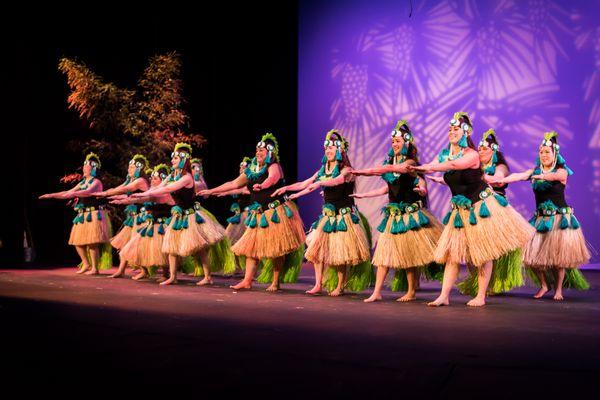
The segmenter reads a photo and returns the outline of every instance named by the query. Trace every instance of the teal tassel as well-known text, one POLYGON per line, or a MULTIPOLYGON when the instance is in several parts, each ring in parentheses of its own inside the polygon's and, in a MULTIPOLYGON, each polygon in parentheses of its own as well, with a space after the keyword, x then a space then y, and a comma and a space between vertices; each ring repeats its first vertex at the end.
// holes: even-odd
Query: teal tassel
POLYGON ((188 215, 184 216, 182 221, 181 226, 183 229, 187 229, 189 227, 188 216, 186 216, 188 215))
POLYGON ((537 232, 544 233, 542 232, 547 232, 547 227, 545 222, 543 218, 538 224, 536 228, 537 232))
POLYGON ((406 233, 407 229, 401 216, 399 217, 395 217, 393 220, 390 233, 394 234, 406 233))
POLYGON ((430 221, 429 220, 427 216, 420 210, 418 212, 418 222, 420 226, 424 226, 428 225, 430 221))
POLYGON ((239 224, 241 221, 241 214, 236 214, 230 217, 226 220, 228 224, 232 224, 235 225, 239 224))
POLYGON ((138 231, 142 237, 145 237, 146 235, 147 227, 143 227, 145 228, 142 228, 138 231))
POLYGON ((283 207, 284 207, 287 218, 292 218, 293 216, 293 210, 292 212, 291 208, 284 204, 283 207))
POLYGON ((161 236, 162 235, 165 233, 164 225, 161 223, 158 228, 158 232, 161 236))
POLYGON ((338 222, 337 225, 337 231, 347 232, 347 226, 344 220, 344 219, 343 215, 338 222))
POLYGON ((153 237, 154 233, 153 227, 154 226, 150 225, 147 230, 146 232, 146 236, 150 238, 153 237))
POLYGON ((501 206, 506 207, 508 204, 508 202, 506 198, 498 194, 494 194, 495 199, 496 199, 501 206))
POLYGON ((172 217, 170 217, 166 219, 165 223, 168 227, 171 223, 172 217))
POLYGON ((464 225, 461 217, 459 212, 457 212, 455 216, 454 221, 453 223, 454 227, 459 229, 464 227, 464 225))
POLYGON ((142 215, 138 215, 136 219, 136 224, 139 225, 143 223, 143 219, 142 215))
POLYGON ((571 214, 571 228, 574 229, 578 229, 580 228, 580 224, 579 222, 573 214, 571 214))
POLYGON ((387 217, 384 217, 379 225, 378 224, 377 230, 382 233, 384 232, 388 222, 389 218, 389 216, 385 216, 387 217))
POLYGON ((534 215, 529 219, 530 226, 531 225, 535 227, 535 224, 537 217, 538 216, 534 215))
POLYGON ((356 214, 352 213, 351 213, 351 219, 354 224, 358 224, 360 223, 360 219, 356 214))
POLYGON ((318 215, 320 216, 315 220, 311 226, 312 229, 316 229, 318 226, 320 222, 323 217, 322 215, 318 215))
POLYGON ((177 217, 173 223, 172 228, 172 229, 176 231, 181 230, 180 221, 177 217))
POLYGON ((86 221, 88 222, 91 222, 92 220, 92 213, 90 212, 89 211, 86 217, 86 221))
POLYGON ((133 227, 133 219, 130 215, 126 220, 125 218, 124 225, 129 227, 133 227))
POLYGON ((443 219, 443 221, 442 221, 444 225, 447 225, 451 216, 452 211, 448 211, 448 212, 443 219))
POLYGON ((323 227, 323 232, 327 233, 331 233, 334 232, 334 227, 332 223, 330 218, 327 218, 327 220, 324 226, 323 227))
POLYGON ((407 230, 415 230, 420 228, 420 226, 414 218, 412 214, 410 214, 408 220, 408 225, 407 230))
POLYGON ((563 214, 561 217, 561 221, 559 226, 561 230, 567 229, 569 227, 569 223, 567 219, 566 215, 563 214))
POLYGON ((258 225, 262 228, 264 228, 268 227, 268 222, 265 214, 263 213, 260 220, 260 225, 258 225))
POLYGON ((251 222, 252 216, 253 215, 249 213, 245 219, 244 224, 247 226, 249 226, 251 222))
POLYGON ((485 201, 482 201, 482 203, 479 212, 479 217, 484 218, 486 218, 490 216, 490 213, 485 201))
POLYGON ((467 135, 465 134, 463 134, 461 138, 458 143, 457 143, 459 147, 465 148, 468 147, 467 135))
POLYGON ((551 231, 553 228, 555 216, 552 216, 546 220, 546 231, 551 231))
POLYGON ((247 227, 252 228, 256 228, 257 224, 257 219, 256 214, 252 214, 250 218, 249 223, 248 222, 247 227))
POLYGON ((277 210, 275 209, 271 217, 271 222, 276 223, 280 223, 280 219, 278 215, 277 210))
POLYGON ((196 223, 201 224, 205 222, 204 218, 198 213, 196 211, 195 215, 196 223))
POLYGON ((471 207, 470 211, 469 220, 470 225, 476 225, 477 223, 477 221, 476 216, 474 211, 474 207, 471 207))
POLYGON ((98 221, 101 221, 103 217, 102 218, 102 214, 101 210, 98 210, 97 213, 97 217, 98 221))

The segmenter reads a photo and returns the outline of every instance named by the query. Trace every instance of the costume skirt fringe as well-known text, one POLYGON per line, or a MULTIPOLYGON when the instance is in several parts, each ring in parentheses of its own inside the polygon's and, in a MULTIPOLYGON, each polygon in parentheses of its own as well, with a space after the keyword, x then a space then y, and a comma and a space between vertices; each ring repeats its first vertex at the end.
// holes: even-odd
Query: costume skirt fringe
POLYGON ((69 245, 80 246, 108 243, 112 234, 108 212, 103 209, 98 209, 91 207, 84 209, 80 208, 72 226, 68 243, 69 245))
POLYGON ((111 238, 110 242, 113 247, 118 250, 125 246, 132 236, 132 233, 135 232, 137 225, 143 221, 143 214, 137 214, 138 209, 136 205, 128 205, 124 210, 126 217, 121 228, 117 234, 111 238))
POLYGON ((279 257, 295 251, 304 244, 305 238, 304 228, 295 204, 289 200, 284 203, 277 201, 270 204, 266 210, 256 203, 248 208, 248 214, 245 220, 246 229, 241 238, 233 245, 232 250, 237 256, 244 256, 256 259, 270 259, 279 257))
POLYGON ((159 233, 160 225, 151 221, 147 221, 137 227, 136 231, 132 234, 131 238, 121 249, 119 253, 121 260, 127 261, 129 265, 141 267, 160 267, 168 265, 168 256, 162 250, 164 234, 159 233))
POLYGON ((229 222, 233 217, 235 220, 227 225, 225 232, 231 243, 233 245, 241 238, 244 233, 246 229, 246 225, 244 223, 248 215, 247 211, 244 211, 239 214, 239 220, 237 220, 238 216, 237 215, 228 219, 229 222))
POLYGON ((427 210, 413 206, 410 211, 406 210, 407 205, 390 203, 383 209, 384 217, 380 225, 380 234, 373 257, 373 265, 396 269, 402 269, 427 266, 434 261, 434 252, 442 230, 442 226, 436 218, 427 210))
POLYGON ((342 209, 337 214, 326 204, 323 208, 323 213, 316 222, 307 240, 308 247, 304 257, 313 264, 321 264, 326 267, 351 266, 370 260, 370 249, 366 231, 369 227, 364 227, 357 212, 349 207, 342 209))
POLYGON ((536 269, 565 268, 572 269, 588 263, 591 256, 581 229, 573 214, 570 213, 566 214, 557 214, 551 217, 537 216, 532 222, 543 231, 536 231, 533 237, 528 243, 525 248, 524 255, 524 262, 527 267, 536 269), (575 223, 576 228, 572 228, 575 223), (547 224, 550 226, 543 226, 547 224))
POLYGON ((446 225, 441 235, 434 253, 434 258, 437 263, 444 264, 448 262, 469 264, 479 267, 490 261, 496 260, 516 249, 521 248, 529 241, 533 234, 533 228, 510 206, 505 198, 494 193, 490 187, 480 193, 479 200, 474 204, 464 196, 459 195, 452 198, 452 208, 443 220, 446 225))
POLYGON ((168 222, 162 245, 162 251, 167 254, 176 255, 184 257, 194 254, 221 240, 225 237, 225 230, 207 210, 198 205, 194 208, 183 210, 179 206, 172 207, 172 214, 168 222))

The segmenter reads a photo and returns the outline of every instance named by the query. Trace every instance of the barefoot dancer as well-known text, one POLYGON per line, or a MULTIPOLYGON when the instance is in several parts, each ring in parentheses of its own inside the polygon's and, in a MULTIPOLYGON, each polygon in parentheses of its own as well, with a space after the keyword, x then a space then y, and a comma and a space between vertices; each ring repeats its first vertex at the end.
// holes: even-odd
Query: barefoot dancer
POLYGON ((426 173, 433 172, 445 172, 444 179, 452 192, 451 209, 444 218, 445 227, 439 240, 434 255, 436 262, 445 264, 443 283, 439 297, 427 305, 434 306, 448 305, 450 292, 458 276, 460 262, 470 264, 478 269, 478 287, 477 296, 468 302, 468 306, 483 306, 493 266, 493 261, 524 246, 532 234, 532 229, 508 203, 504 197, 497 194, 484 182, 479 156, 471 139, 472 127, 470 119, 466 113, 460 112, 453 115, 449 128, 449 145, 440 152, 437 160, 421 166, 410 166, 409 169, 426 173))
POLYGON ((306 259, 314 265, 315 273, 315 286, 305 293, 312 294, 320 293, 322 285, 323 268, 329 268, 337 272, 337 279, 332 279, 336 286, 329 292, 330 296, 340 296, 346 287, 354 291, 363 291, 369 283, 371 274, 369 237, 371 228, 363 222, 351 196, 354 191, 354 178, 351 174, 351 165, 347 154, 348 143, 337 130, 332 130, 327 133, 324 143, 324 154, 321 168, 307 180, 283 187, 274 192, 272 196, 279 196, 289 191, 300 191, 288 197, 294 199, 323 187, 324 201, 322 214, 312 226, 312 230, 307 237, 306 259))
POLYGON ((572 174, 560 152, 560 148, 557 141, 559 135, 555 132, 549 132, 544 135, 544 139, 540 147, 536 167, 521 173, 514 173, 505 178, 495 181, 502 184, 531 179, 537 208, 534 216, 530 221, 536 229, 536 233, 525 248, 525 264, 534 274, 535 279, 541 288, 533 297, 540 298, 549 290, 549 285, 554 284, 555 288, 554 300, 563 300, 562 287, 570 287, 580 290, 588 289, 589 285, 582 274, 577 268, 581 265, 588 263, 590 259, 590 254, 578 221, 573 213, 573 209, 567 205, 564 194, 568 176, 572 174))
POLYGON ((75 199, 74 206, 77 215, 73 221, 73 225, 68 243, 76 248, 77 252, 81 259, 81 266, 77 273, 91 275, 99 273, 99 269, 108 269, 112 267, 112 250, 109 244, 109 239, 111 235, 110 220, 102 201, 95 198, 93 194, 102 190, 102 182, 96 178, 97 171, 101 166, 99 157, 95 153, 90 153, 86 156, 83 166, 83 179, 74 187, 70 190, 42 195, 40 199, 54 198, 59 199, 75 199))
MULTIPOLYGON (((134 192, 143 191, 148 190, 148 183, 143 173, 148 166, 148 160, 142 154, 135 154, 129 162, 126 180, 120 186, 95 193, 95 197, 107 197, 120 195, 124 194, 129 195, 134 192)), ((136 205, 130 204, 124 210, 126 217, 120 230, 111 240, 111 244, 115 249, 120 250, 131 238, 132 233, 137 229, 137 224, 141 217, 138 214, 138 209, 136 205)), ((128 264, 126 261, 120 258, 119 266, 117 272, 110 276, 112 278, 122 277, 128 264)))
MULTIPOLYGON (((166 224, 170 215, 170 211, 175 203, 169 194, 159 196, 138 198, 121 195, 111 197, 113 204, 128 204, 143 203, 139 213, 140 221, 130 239, 120 250, 120 259, 131 265, 139 266, 141 270, 139 274, 135 275, 132 279, 137 280, 148 277, 150 268, 159 267, 163 269, 163 281, 168 278, 168 256, 162 251, 162 247, 166 224)), ((158 164, 152 171, 150 177, 151 188, 157 188, 169 175, 169 167, 164 164, 158 164)))
POLYGON ((281 197, 271 197, 272 193, 283 185, 284 179, 282 168, 279 164, 278 145, 275 137, 267 132, 256 146, 256 155, 247 168, 236 179, 209 190, 201 191, 200 195, 210 195, 226 192, 246 186, 250 193, 251 204, 248 209, 248 216, 245 221, 246 229, 243 235, 231 249, 237 255, 246 257, 245 276, 243 280, 230 288, 237 289, 251 289, 258 262, 265 261, 258 282, 270 280, 271 284, 266 291, 278 291, 280 281, 288 283, 296 281, 301 266, 305 236, 303 226, 295 204, 281 197))
POLYGON ((383 208, 384 217, 378 229, 381 233, 374 253, 373 264, 377 266, 377 276, 373 294, 364 302, 374 302, 382 299, 381 292, 389 268, 397 269, 398 276, 401 271, 405 271, 408 292, 397 300, 403 302, 414 300, 419 278, 419 269, 426 267, 435 261, 433 254, 442 229, 440 224, 426 208, 426 195, 427 191, 424 179, 408 171, 408 166, 418 164, 418 154, 413 135, 405 120, 399 120, 391 134, 392 147, 389 151, 383 166, 353 171, 354 175, 381 176, 388 185, 370 192, 355 195, 356 198, 368 198, 388 194, 389 203, 383 208))
POLYGON ((183 143, 177 143, 171 156, 171 162, 174 170, 170 176, 156 188, 151 189, 145 192, 133 194, 132 197, 157 197, 170 193, 175 203, 171 210, 171 217, 167 226, 163 240, 162 251, 168 255, 170 277, 160 285, 168 285, 177 282, 177 270, 182 257, 187 257, 193 255, 198 255, 201 261, 205 279, 201 282, 206 281, 210 282, 210 272, 208 250, 209 246, 222 240, 224 236, 224 229, 210 217, 201 210, 195 210, 195 185, 190 161, 192 149, 190 145, 183 143))

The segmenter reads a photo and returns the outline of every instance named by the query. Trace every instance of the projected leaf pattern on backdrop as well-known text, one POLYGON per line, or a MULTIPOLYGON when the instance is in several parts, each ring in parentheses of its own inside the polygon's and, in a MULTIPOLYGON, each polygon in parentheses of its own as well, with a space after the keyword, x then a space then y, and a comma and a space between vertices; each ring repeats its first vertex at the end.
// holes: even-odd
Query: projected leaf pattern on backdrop
MULTIPOLYGON (((499 1, 413 1, 415 17, 411 19, 385 16, 373 24, 354 29, 352 35, 340 36, 337 47, 329 50, 332 60, 330 79, 336 91, 329 115, 330 124, 346 133, 351 143, 350 155, 355 167, 366 167, 381 163, 390 145, 389 134, 397 119, 406 118, 414 131, 422 162, 431 160, 447 141, 447 123, 455 111, 469 111, 474 123, 476 144, 484 130, 495 128, 512 170, 518 171, 532 167, 543 132, 553 129, 560 133, 560 141, 567 154, 578 154, 571 146, 585 142, 591 151, 584 156, 568 160, 578 174, 594 169, 594 182, 587 193, 600 191, 600 163, 595 159, 600 145, 600 104, 598 97, 600 54, 600 29, 597 22, 584 20, 585 10, 574 10, 554 2, 535 0, 527 2, 499 1), (569 63, 573 57, 590 58, 588 71, 577 96, 584 99, 583 109, 576 112, 590 117, 584 122, 585 132, 577 131, 572 116, 574 106, 564 98, 562 85, 569 85, 572 79, 560 74, 573 74, 560 68, 562 63, 569 63)), ((527 184, 513 184, 509 190, 510 201, 527 219, 531 215, 533 204, 531 189, 527 184)), ((436 215, 442 215, 448 206, 449 190, 439 185, 429 182, 431 207, 436 215)), ((386 199, 359 200, 359 205, 372 223, 379 219, 379 211, 386 199)), ((382 186, 384 181, 376 178, 359 178, 357 191, 366 191, 382 186)), ((595 198, 592 220, 600 213, 600 205, 595 198)))

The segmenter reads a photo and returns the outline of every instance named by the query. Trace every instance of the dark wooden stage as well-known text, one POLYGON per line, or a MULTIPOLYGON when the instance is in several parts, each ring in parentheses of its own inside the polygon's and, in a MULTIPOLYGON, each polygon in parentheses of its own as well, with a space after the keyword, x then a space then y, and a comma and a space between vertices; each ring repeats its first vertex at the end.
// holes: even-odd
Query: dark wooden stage
POLYGON ((363 304, 367 292, 335 298, 306 296, 303 291, 311 287, 312 273, 306 267, 298 284, 287 286, 278 294, 264 293, 265 285, 256 285, 252 291, 235 292, 227 288, 234 280, 216 277, 214 287, 196 287, 194 279, 183 277, 176 286, 160 287, 152 281, 135 282, 130 279, 110 279, 105 276, 76 276, 70 268, 38 270, 0 270, 0 306, 3 376, 6 383, 31 382, 43 388, 63 390, 73 382, 94 382, 94 387, 107 389, 116 382, 140 393, 167 383, 203 395, 294 398, 305 397, 398 398, 413 394, 423 398, 552 398, 598 392, 600 367, 600 271, 584 271, 593 288, 582 293, 566 290, 564 302, 531 299, 534 289, 528 286, 510 294, 490 298, 486 307, 477 309, 465 307, 466 297, 454 294, 452 306, 433 309, 424 304, 437 296, 438 283, 424 283, 418 301, 403 305, 394 301, 397 295, 386 291, 383 303, 363 304))

